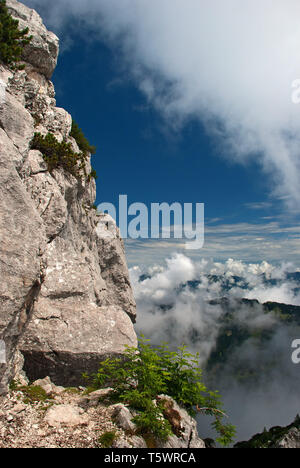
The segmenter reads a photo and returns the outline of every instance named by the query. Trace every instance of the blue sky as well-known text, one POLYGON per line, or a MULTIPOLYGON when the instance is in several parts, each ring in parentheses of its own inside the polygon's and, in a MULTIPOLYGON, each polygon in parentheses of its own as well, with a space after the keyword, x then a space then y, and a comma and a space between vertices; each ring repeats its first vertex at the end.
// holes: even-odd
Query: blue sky
MULTIPOLYGON (((148 104, 145 98, 131 80, 119 73, 115 52, 99 41, 95 43, 87 43, 75 38, 71 48, 60 56, 59 63, 53 78, 57 93, 57 105, 66 108, 83 128, 90 141, 98 147, 97 155, 93 159, 93 164, 99 175, 97 195, 97 202, 108 201, 117 203, 119 194, 128 194, 129 202, 139 201, 148 204, 152 202, 205 202, 208 218, 222 218, 238 220, 258 220, 255 212, 247 208, 247 203, 256 202, 265 199, 264 177, 254 163, 245 168, 221 158, 222 148, 217 148, 212 138, 208 137, 200 123, 196 121, 191 122, 178 133, 167 128, 159 113, 148 104)), ((265 209, 263 214, 269 214, 265 209)))
MULTIPOLYGON (((297 189, 298 153, 293 153, 296 140, 292 134, 293 145, 281 136, 292 118, 291 133, 298 130, 300 119, 289 101, 290 79, 296 78, 299 65, 295 55, 290 56, 291 71, 275 84, 265 102, 256 68, 250 68, 245 76, 234 69, 240 62, 235 63, 233 55, 211 44, 211 55, 216 54, 215 63, 211 57, 205 59, 208 48, 194 57, 200 71, 193 76, 195 66, 189 69, 188 59, 176 52, 176 45, 162 35, 157 49, 154 36, 144 38, 135 22, 161 34, 159 20, 163 13, 155 11, 159 4, 155 1, 151 10, 142 0, 138 18, 133 13, 135 0, 131 1, 132 10, 125 12, 113 2, 55 1, 50 4, 42 0, 29 0, 24 2, 40 11, 46 24, 60 36, 62 49, 53 78, 57 94, 57 105, 68 110, 98 150, 92 161, 98 174, 97 187, 97 204, 103 201, 117 203, 119 194, 127 194, 129 203, 142 202, 149 206, 153 202, 205 203, 206 229, 205 248, 190 255, 225 260, 230 257, 247 261, 291 261, 300 262, 300 238, 297 189), (206 69, 218 72, 218 66, 225 76, 219 82, 212 73, 206 75, 206 69), (284 82, 283 99, 273 102, 278 88, 284 82), (216 91, 222 82, 226 84, 226 89, 218 95, 216 91), (211 82, 216 79, 216 88, 211 88, 211 82), (132 37, 140 42, 133 46, 132 37), (270 107, 264 116, 262 108, 270 107), (154 18, 152 24, 146 16, 154 18)), ((181 241, 132 241, 126 242, 129 264, 159 261, 173 252, 181 249, 181 241)), ((251 30, 245 32, 245 47, 255 59, 259 56, 259 48, 252 45, 251 30)), ((255 13, 268 16, 268 0, 264 0, 267 9, 248 12, 255 22, 255 13)), ((265 36, 276 34, 276 16, 266 31, 265 36)), ((191 19, 187 11, 186 24, 179 25, 186 37, 191 19)), ((274 54, 272 65, 280 66, 280 52, 274 54)), ((283 31, 277 42, 283 44, 287 32, 283 31)), ((181 3, 175 0, 174 10, 183 8, 181 3)), ((172 23, 163 23, 164 31, 168 26, 171 35, 172 23)), ((275 42, 269 50, 273 53, 277 46, 275 42)), ((232 36, 232 43, 236 46, 237 36, 232 36)), ((204 13, 210 15, 208 6, 204 13)))

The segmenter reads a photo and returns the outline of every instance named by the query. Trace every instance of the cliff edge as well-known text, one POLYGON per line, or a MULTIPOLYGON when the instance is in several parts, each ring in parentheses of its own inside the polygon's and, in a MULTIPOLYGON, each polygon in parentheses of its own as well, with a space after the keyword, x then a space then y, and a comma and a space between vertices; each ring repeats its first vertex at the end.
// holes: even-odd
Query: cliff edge
POLYGON ((46 29, 38 14, 15 0, 6 0, 11 15, 19 21, 20 28, 28 27, 33 38, 23 51, 24 70, 12 70, 0 63, 0 77, 3 94, 0 104, 0 289, 0 341, 5 343, 6 362, 0 363, 0 391, 5 392, 8 383, 23 366, 30 381, 49 376, 56 385, 80 385, 82 372, 94 372, 100 360, 110 355, 123 353, 124 345, 136 346, 137 340, 133 326, 136 312, 135 302, 130 284, 123 243, 116 227, 114 236, 107 229, 107 217, 93 209, 96 193, 95 180, 89 176, 91 169, 89 154, 86 163, 87 176, 79 178, 61 168, 49 171, 41 152, 30 148, 35 133, 54 135, 58 142, 70 143, 75 153, 80 151, 75 139, 70 136, 72 119, 68 112, 56 106, 54 87, 50 79, 56 66, 59 48, 58 38, 46 29))

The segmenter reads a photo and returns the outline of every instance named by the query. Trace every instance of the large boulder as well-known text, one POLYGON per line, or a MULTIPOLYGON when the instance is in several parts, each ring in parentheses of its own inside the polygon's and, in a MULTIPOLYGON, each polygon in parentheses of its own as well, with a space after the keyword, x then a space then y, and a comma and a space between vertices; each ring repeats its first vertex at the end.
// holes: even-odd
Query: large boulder
POLYGON ((59 428, 62 426, 73 427, 84 425, 88 423, 88 416, 83 414, 83 410, 76 406, 68 404, 63 405, 56 405, 47 410, 44 419, 47 424, 52 427, 59 428))

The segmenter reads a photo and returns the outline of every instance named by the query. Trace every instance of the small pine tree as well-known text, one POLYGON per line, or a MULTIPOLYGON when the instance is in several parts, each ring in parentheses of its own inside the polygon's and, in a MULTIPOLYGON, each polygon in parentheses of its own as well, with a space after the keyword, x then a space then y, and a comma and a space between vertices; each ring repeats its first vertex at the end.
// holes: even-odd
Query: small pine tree
POLYGON ((16 65, 21 59, 23 48, 32 41, 32 36, 28 36, 29 31, 28 27, 22 30, 19 30, 19 21, 12 18, 7 8, 5 0, 0 0, 0 61, 7 65, 12 69, 21 68, 16 65))
MULTIPOLYGON (((73 120, 72 121, 72 126, 70 134, 70 136, 74 138, 75 139, 77 144, 83 155, 85 155, 85 156, 89 153, 92 155, 96 154, 96 146, 91 145, 90 143, 77 123, 73 120)), ((92 168, 91 172, 88 176, 87 180, 90 181, 93 179, 97 180, 97 175, 96 170, 92 168)))
POLYGON ((74 152, 70 143, 63 141, 59 142, 53 134, 49 133, 44 136, 39 133, 35 133, 30 145, 30 149, 38 150, 42 153, 43 157, 47 164, 50 173, 55 169, 60 167, 74 176, 79 179, 85 178, 89 183, 93 177, 96 180, 97 176, 96 172, 93 168, 89 174, 87 174, 86 167, 87 153, 82 152, 78 153, 74 152))
POLYGON ((75 139, 78 145, 78 146, 82 152, 87 153, 95 154, 96 152, 96 147, 90 144, 88 140, 85 136, 82 130, 74 120, 72 122, 72 127, 70 135, 71 136, 75 139))
POLYGON ((49 172, 51 172, 55 169, 61 167, 66 171, 78 178, 82 178, 81 171, 86 172, 85 166, 86 156, 82 153, 75 153, 69 143, 65 142, 59 142, 53 134, 49 133, 45 136, 44 136, 39 133, 35 133, 30 145, 31 149, 39 150, 43 155, 44 159, 47 163, 49 172))

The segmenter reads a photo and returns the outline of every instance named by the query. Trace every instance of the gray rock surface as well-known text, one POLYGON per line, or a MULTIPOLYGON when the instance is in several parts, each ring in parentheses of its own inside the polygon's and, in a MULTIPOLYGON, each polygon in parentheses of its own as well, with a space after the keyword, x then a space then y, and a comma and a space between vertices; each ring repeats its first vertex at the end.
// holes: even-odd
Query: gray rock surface
POLYGON ((83 410, 73 405, 68 405, 56 405, 47 410, 44 420, 48 423, 49 426, 56 427, 65 426, 72 427, 87 424, 88 420, 87 416, 83 414, 83 410))
POLYGON ((19 21, 19 28, 22 29, 29 27, 29 34, 33 36, 31 43, 25 48, 23 56, 24 61, 30 63, 36 68, 38 72, 43 74, 46 78, 50 79, 56 66, 59 48, 59 42, 57 36, 53 33, 48 31, 44 25, 41 18, 36 11, 29 8, 15 0, 7 0, 6 3, 12 16, 19 21))
POLYGON ((136 425, 132 421, 133 416, 129 409, 123 404, 116 404, 113 410, 112 417, 115 423, 125 431, 127 431, 133 434, 135 433, 137 429, 136 425))
POLYGON ((17 357, 16 351, 19 339, 32 315, 35 301, 40 292, 43 275, 43 266, 42 253, 46 245, 45 233, 42 221, 32 204, 31 198, 18 174, 14 163, 18 158, 10 158, 16 150, 10 151, 14 145, 2 129, 0 136, 0 265, 0 338, 5 342, 6 348, 7 365, 1 365, 2 369, 0 377, 0 392, 4 389, 7 382, 14 370, 17 357))
MULTIPOLYGON (((197 424, 195 420, 189 416, 186 410, 178 406, 176 402, 170 397, 162 394, 159 399, 169 403, 168 407, 172 410, 165 416, 171 424, 174 435, 169 437, 165 442, 157 440, 156 443, 156 448, 164 448, 168 449, 179 448, 206 448, 203 440, 199 437, 197 429, 197 424)), ((122 404, 113 405, 112 418, 116 425, 126 432, 130 434, 130 440, 135 447, 142 447, 146 446, 146 443, 142 437, 137 437, 136 430, 136 426, 133 421, 134 413, 131 409, 122 404), (136 442, 139 445, 135 445, 136 442)), ((126 446, 119 446, 119 448, 126 448, 126 446)))
POLYGON ((166 416, 170 423, 176 435, 169 437, 167 441, 163 443, 160 443, 160 448, 205 448, 205 444, 203 440, 199 437, 198 433, 196 420, 189 416, 186 410, 179 406, 171 397, 164 395, 160 395, 158 399, 165 401, 169 403, 168 408, 172 409, 170 410, 170 417, 166 412, 166 416))
POLYGON ((56 394, 60 394, 64 392, 65 390, 65 388, 61 386, 57 386, 52 383, 50 378, 48 376, 43 379, 39 379, 31 384, 34 386, 38 386, 42 388, 47 394, 48 395, 56 394))
MULTIPOLYGON (((13 72, 0 63, 0 78, 6 87, 5 99, 0 102, 0 303, 0 340, 4 340, 6 346, 7 364, 0 364, 0 391, 5 391, 8 382, 22 367, 22 354, 25 359, 25 369, 31 381, 49 376, 55 384, 68 386, 80 384, 82 372, 95 372, 100 360, 108 356, 122 353, 125 345, 136 346, 137 340, 133 325, 136 309, 128 273, 123 243, 116 227, 110 232, 107 227, 107 217, 98 213, 93 209, 96 193, 95 181, 84 178, 80 180, 60 169, 55 169, 50 175, 41 153, 30 149, 30 142, 35 132, 54 134, 58 140, 70 142, 75 151, 80 152, 76 142, 70 135, 72 119, 68 112, 56 106, 54 86, 49 79, 55 67, 58 51, 58 38, 45 28, 38 14, 15 0, 8 0, 7 4, 14 17, 20 20, 20 28, 28 27, 35 38, 24 52, 25 70, 13 72)), ((88 159, 87 170, 92 167, 88 159)))

